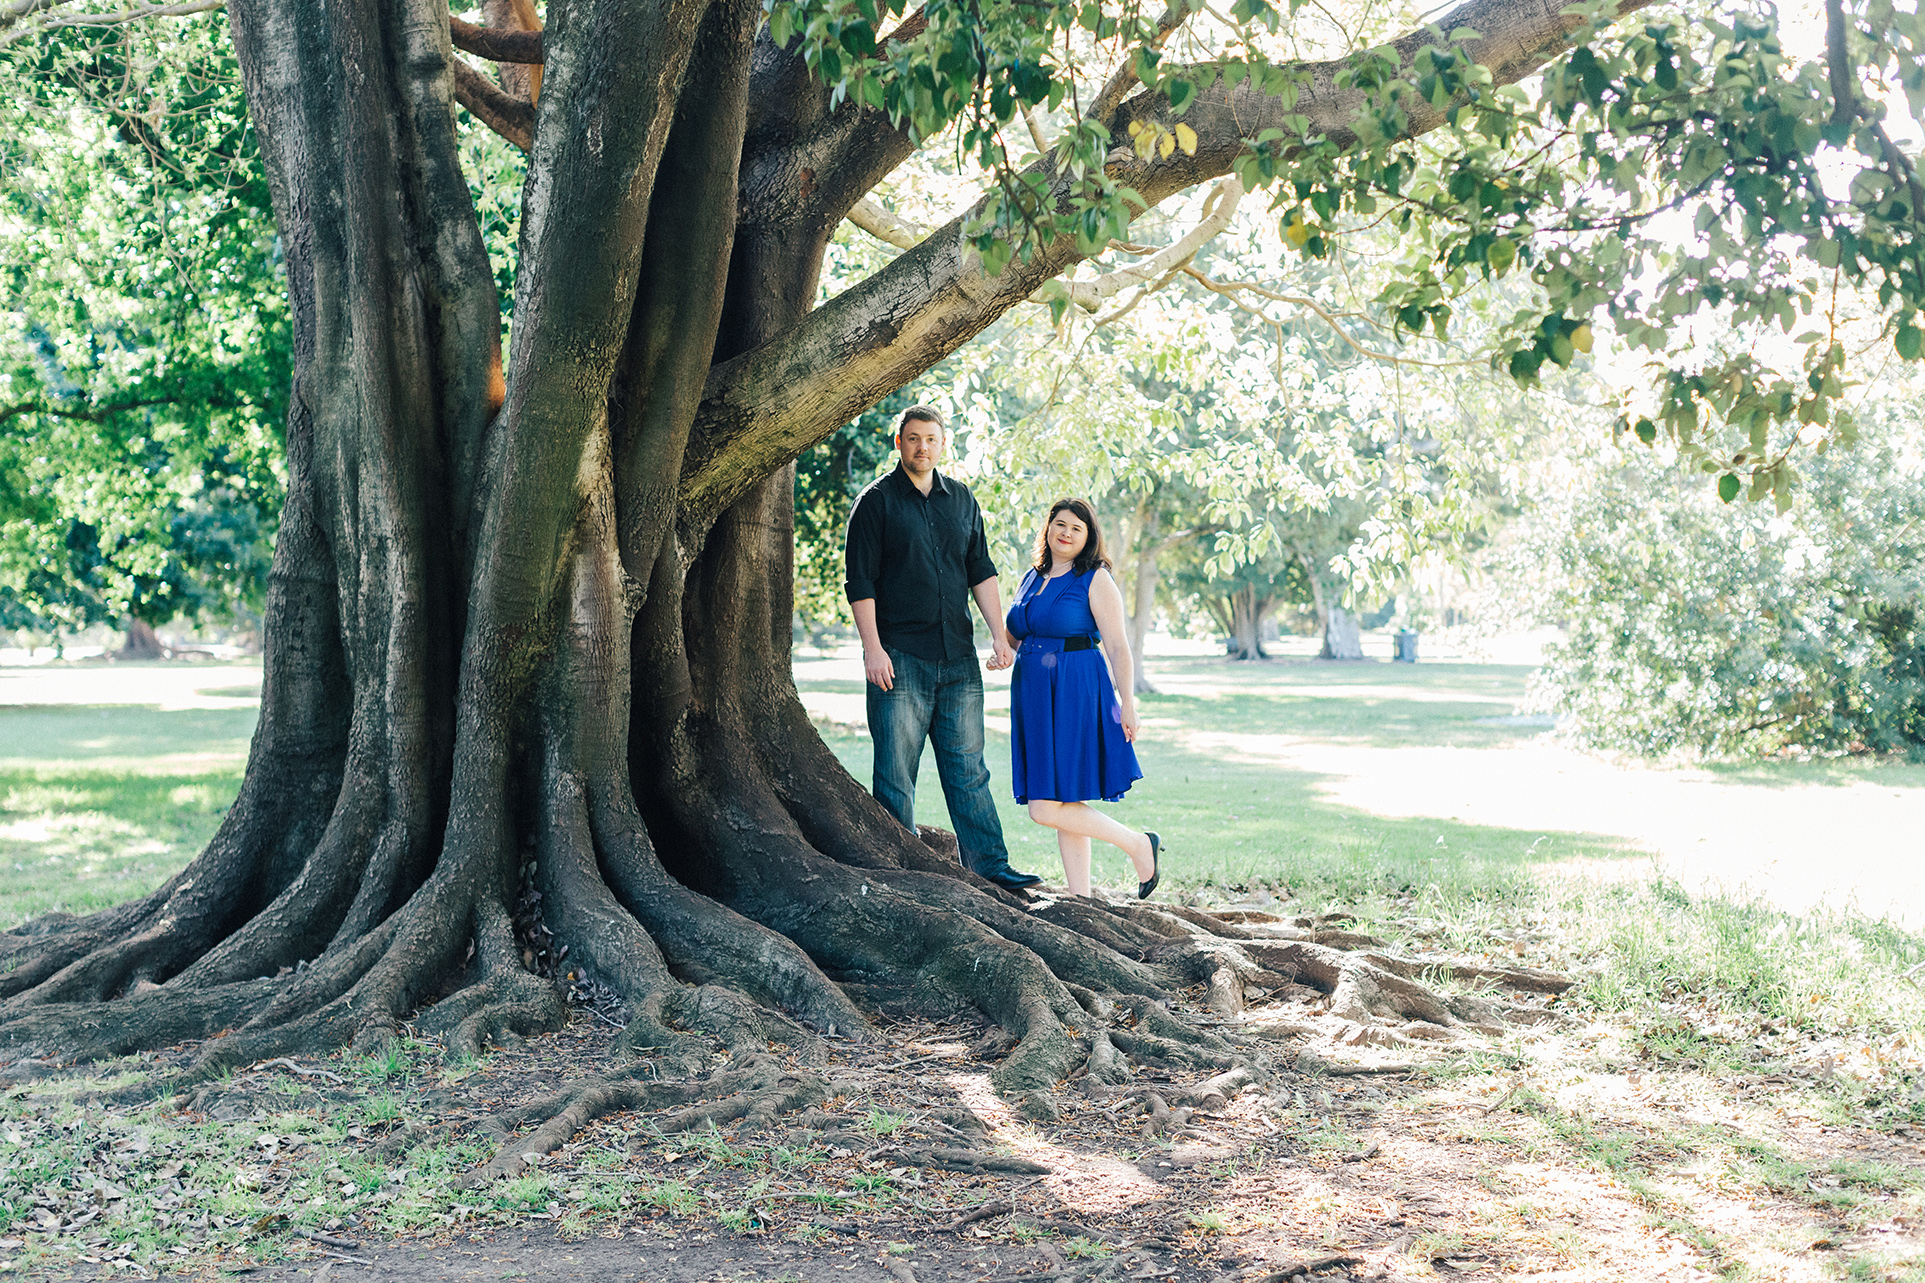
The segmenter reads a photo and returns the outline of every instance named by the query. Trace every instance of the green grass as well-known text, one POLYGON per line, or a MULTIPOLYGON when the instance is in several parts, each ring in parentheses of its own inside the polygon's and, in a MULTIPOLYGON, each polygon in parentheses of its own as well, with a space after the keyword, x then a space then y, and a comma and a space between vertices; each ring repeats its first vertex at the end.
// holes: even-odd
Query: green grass
MULTIPOLYGON (((1587 982, 1571 1001, 1631 1024, 1633 1058, 1713 1068, 1754 1062, 1760 1040, 1925 1037, 1925 988, 1906 972, 1925 963, 1925 936, 1853 913, 1790 914, 1765 904, 1694 894, 1640 872, 1625 878, 1571 878, 1569 868, 1607 869, 1648 856, 1610 836, 1371 815, 1328 799, 1322 774, 1227 750, 1184 748, 1199 737, 1261 735, 1331 746, 1503 748, 1543 733, 1507 717, 1524 695, 1528 668, 1495 665, 1278 662, 1245 665, 1200 659, 1159 662, 1155 672, 1171 686, 1208 681, 1220 693, 1149 695, 1139 704, 1148 727, 1138 750, 1145 774, 1122 802, 1102 807, 1124 822, 1163 834, 1165 884, 1231 894, 1292 892, 1291 913, 1350 912, 1365 930, 1410 940, 1422 922, 1421 944, 1480 954, 1525 935, 1543 938, 1517 960, 1583 973, 1587 982)), ((1734 783, 1874 783, 1897 790, 1925 789, 1925 768, 1883 761, 1753 763, 1719 772, 1734 783)), ((987 757, 1013 865, 1058 881, 1062 875, 1053 832, 1035 825, 1007 794, 1008 741, 991 730, 987 757)), ((1901 1074, 1872 1067, 1861 1090, 1840 1091, 1838 1108, 1865 1108, 1892 1122, 1925 1120, 1925 1099, 1907 1094, 1901 1074)), ((858 780, 868 781, 871 756, 867 736, 847 724, 821 723, 826 740, 858 780)), ((949 826, 932 753, 925 754, 918 780, 917 820, 949 826)), ((1098 886, 1133 887, 1134 873, 1120 851, 1098 842, 1092 868, 1098 886)), ((804 681, 804 690, 844 691, 857 683, 804 681)))
POLYGON ((0 909, 0 930, 49 911, 87 912, 145 894, 184 864, 209 840, 237 791, 257 712, 253 709, 163 711, 142 706, 0 707, 0 909))
MULTIPOLYGON (((1180 883, 1233 887, 1288 885, 1339 902, 1389 889, 1434 887, 1439 897, 1503 894, 1517 889, 1533 866, 1570 859, 1643 857, 1612 838, 1576 834, 1487 827, 1431 818, 1396 819, 1373 816, 1328 801, 1318 792, 1323 776, 1266 761, 1183 749, 1174 742, 1183 734, 1271 735, 1376 748, 1431 746, 1482 748, 1515 744, 1541 731, 1502 722, 1523 695, 1527 668, 1489 665, 1335 665, 1287 661, 1250 665, 1191 660, 1159 663, 1158 673, 1205 677, 1236 692, 1212 697, 1167 694, 1144 697, 1138 707, 1149 726, 1137 750, 1145 775, 1121 802, 1101 808, 1134 827, 1154 828, 1165 838, 1165 878, 1180 883)), ((1034 824, 1008 793, 1008 739, 991 730, 986 755, 1013 865, 1060 881, 1054 833, 1034 824)), ((871 750, 866 735, 845 724, 824 723, 824 737, 858 781, 871 778, 871 750)), ((916 816, 920 823, 950 826, 931 751, 925 753, 918 777, 916 816)), ((1099 842, 1093 851, 1093 876, 1098 885, 1134 885, 1134 874, 1122 853, 1099 842)), ((803 689, 845 693, 857 683, 808 681, 803 689)))

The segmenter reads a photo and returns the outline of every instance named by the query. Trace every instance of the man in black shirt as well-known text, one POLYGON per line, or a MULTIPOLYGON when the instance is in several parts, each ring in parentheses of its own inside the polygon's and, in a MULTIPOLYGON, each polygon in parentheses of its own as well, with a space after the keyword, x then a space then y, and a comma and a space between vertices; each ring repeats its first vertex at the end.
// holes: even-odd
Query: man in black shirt
POLYGON ((916 780, 923 742, 930 739, 964 865, 1012 890, 1041 880, 1011 868, 984 761, 983 689, 967 602, 972 595, 993 636, 992 670, 1006 668, 1014 662, 980 510, 966 486, 934 471, 948 442, 941 414, 928 406, 914 406, 904 412, 897 431, 898 466, 863 490, 851 512, 846 543, 847 593, 863 646, 868 718, 874 750, 873 793, 913 833, 916 780))

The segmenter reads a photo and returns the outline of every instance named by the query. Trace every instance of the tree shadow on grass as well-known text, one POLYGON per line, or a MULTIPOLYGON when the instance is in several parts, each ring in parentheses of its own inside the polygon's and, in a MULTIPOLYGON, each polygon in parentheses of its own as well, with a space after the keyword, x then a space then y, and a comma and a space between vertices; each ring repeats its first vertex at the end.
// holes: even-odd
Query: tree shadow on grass
POLYGON ((209 840, 236 794, 257 709, 163 711, 145 706, 32 706, 0 709, 0 930, 54 910, 83 914, 145 894, 189 861, 209 840))
MULTIPOLYGON (((1309 887, 1334 898, 1434 885, 1443 894, 1487 894, 1529 882, 1535 869, 1560 862, 1646 860, 1649 855, 1616 839, 1572 833, 1474 825, 1446 819, 1380 817, 1331 802, 1319 790, 1329 776, 1263 761, 1249 761, 1145 741, 1138 749, 1146 773, 1122 802, 1101 807, 1124 823, 1158 830, 1166 841, 1165 876, 1175 882, 1247 888, 1256 885, 1309 887)), ((985 753, 1013 865, 1053 880, 1060 877, 1054 832, 1033 823, 1008 793, 1008 738, 991 733, 985 753)), ((857 780, 870 778, 871 742, 845 724, 817 723, 831 747, 857 780)), ((951 827, 932 753, 925 753, 918 779, 916 819, 921 824, 951 827)), ((1099 842, 1092 855, 1095 882, 1113 887, 1134 883, 1134 873, 1123 853, 1099 842)))

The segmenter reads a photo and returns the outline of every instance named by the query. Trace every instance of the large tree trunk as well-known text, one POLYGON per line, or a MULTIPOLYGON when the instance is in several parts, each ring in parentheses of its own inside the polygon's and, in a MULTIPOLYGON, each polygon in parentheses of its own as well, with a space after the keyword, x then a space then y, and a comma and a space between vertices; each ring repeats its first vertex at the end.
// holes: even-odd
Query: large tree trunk
POLYGON ((1328 572, 1322 560, 1309 549, 1300 545, 1293 550, 1309 581, 1322 642, 1318 658, 1330 660, 1363 660, 1358 618, 1339 603, 1335 587, 1328 580, 1328 572))
MULTIPOLYGON (((0 1047, 75 1060, 206 1038, 188 1081, 261 1057, 383 1041, 409 1018, 459 1051, 565 1019, 554 983, 528 966, 509 906, 531 881, 552 932, 631 1005, 624 1048, 693 1074, 718 1042, 744 1054, 818 1030, 872 1037, 861 1000, 883 993, 969 1002, 1019 1039, 994 1081, 1032 1114, 1049 1114, 1048 1089, 1075 1070, 1116 1078, 1131 1047, 1169 1064, 1222 1064, 1226 1046, 1158 1005, 1191 983, 1233 1008, 1245 982, 1322 984, 1353 1013, 1451 1022, 1452 1009, 1380 967, 1316 942, 1238 946, 1228 925, 1134 905, 1063 901, 1034 912, 902 828, 843 769, 809 724, 789 672, 793 455, 846 419, 845 402, 887 392, 965 341, 1074 254, 1059 246, 994 280, 971 268, 954 238, 881 272, 868 328, 839 350, 851 294, 826 323, 810 312, 826 242, 848 208, 908 153, 911 141, 876 113, 839 105, 757 31, 755 0, 569 0, 545 32, 503 31, 488 38, 543 70, 496 86, 453 62, 447 11, 435 0, 231 0, 231 22, 280 222, 295 324, 288 499, 270 578, 261 717, 240 794, 208 849, 150 897, 91 916, 42 918, 0 939, 0 1047), (499 353, 501 306, 456 151, 455 96, 531 146, 509 367, 499 353), (811 391, 825 360, 849 373, 832 396, 811 391)), ((1174 166, 1124 175, 1155 200, 1196 178, 1174 166)), ((540 1142, 558 1146, 584 1114, 558 1107, 540 1142)), ((809 1094, 787 1080, 765 1092, 768 1109, 809 1094)), ((516 1141, 488 1173, 512 1171, 535 1141, 516 1141)), ((526 27, 526 5, 500 4, 503 26, 526 27)))
POLYGON ((169 651, 151 624, 138 618, 129 618, 124 643, 115 656, 123 660, 159 660, 168 658, 169 651))

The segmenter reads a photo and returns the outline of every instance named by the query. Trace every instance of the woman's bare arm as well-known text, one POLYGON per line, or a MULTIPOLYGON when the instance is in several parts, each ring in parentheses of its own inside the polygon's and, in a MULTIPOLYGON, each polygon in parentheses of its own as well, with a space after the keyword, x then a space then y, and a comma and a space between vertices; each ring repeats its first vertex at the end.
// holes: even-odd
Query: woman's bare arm
POLYGON ((1114 578, 1106 568, 1098 568, 1092 579, 1088 595, 1091 610, 1097 624, 1104 654, 1107 658, 1120 704, 1122 724, 1127 739, 1134 741, 1139 722, 1134 699, 1133 658, 1128 645, 1123 596, 1114 578))

